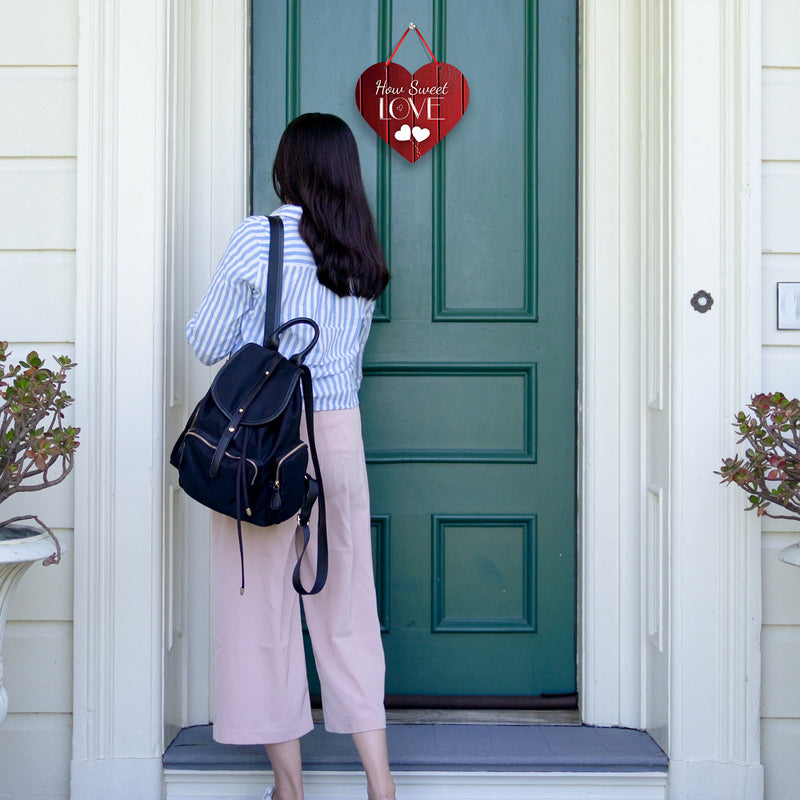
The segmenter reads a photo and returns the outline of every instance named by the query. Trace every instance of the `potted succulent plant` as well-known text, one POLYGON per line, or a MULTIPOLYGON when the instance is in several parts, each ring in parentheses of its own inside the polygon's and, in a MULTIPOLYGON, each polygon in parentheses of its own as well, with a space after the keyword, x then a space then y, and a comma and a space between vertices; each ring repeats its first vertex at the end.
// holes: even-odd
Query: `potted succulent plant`
MULTIPOLYGON (((78 446, 79 429, 64 424, 64 410, 74 401, 65 390, 67 374, 75 365, 68 356, 56 357, 56 369, 47 368, 36 352, 28 353, 27 358, 16 363, 8 363, 8 343, 0 341, 0 504, 16 493, 39 491, 62 482, 73 468, 75 450, 78 446)), ((60 563, 61 546, 51 529, 35 514, 22 514, 0 521, 0 724, 4 719, 7 709, 7 695, 3 685, 2 644, 4 627, 13 590, 29 566, 41 558, 45 565, 60 563), (39 527, 23 523, 35 522, 39 527)))
MULTIPOLYGON (((735 484, 748 493, 749 501, 748 510, 754 510, 758 516, 800 521, 800 399, 789 399, 779 392, 754 395, 747 407, 748 412, 739 411, 733 424, 740 435, 739 443, 748 443, 744 454, 724 459, 718 474, 722 476, 722 483, 735 484), (775 506, 783 509, 783 513, 777 513, 775 506)), ((800 566, 800 543, 785 548, 779 555, 782 561, 800 566)))

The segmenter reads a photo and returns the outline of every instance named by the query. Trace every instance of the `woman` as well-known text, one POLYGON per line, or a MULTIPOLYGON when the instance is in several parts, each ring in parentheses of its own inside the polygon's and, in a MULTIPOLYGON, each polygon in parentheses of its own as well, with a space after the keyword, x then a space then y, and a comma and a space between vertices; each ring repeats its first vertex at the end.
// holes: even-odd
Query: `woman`
MULTIPOLYGON (((309 316, 320 326, 320 339, 306 360, 314 382, 315 436, 326 495, 330 574, 321 593, 304 599, 304 609, 321 683, 326 730, 352 734, 366 772, 369 800, 394 800, 394 785, 389 768, 385 734, 384 663, 372 570, 369 501, 358 404, 362 359, 375 305, 389 278, 365 194, 355 140, 348 126, 336 116, 315 113, 299 116, 284 130, 273 166, 273 186, 283 205, 274 212, 284 223, 284 274, 280 321, 309 316)), ((247 593, 239 594, 239 554, 235 520, 215 513, 212 518, 215 631, 215 740, 228 744, 265 743, 277 782, 263 796, 277 800, 303 800, 299 737, 312 729, 298 599, 290 584, 294 561, 294 519, 269 529, 242 524, 248 571, 247 593)), ((270 225, 265 217, 249 217, 235 231, 203 301, 187 327, 188 339, 198 357, 208 365, 263 337, 270 225)), ((289 355, 302 349, 301 326, 288 330, 281 340, 281 351, 289 355)))

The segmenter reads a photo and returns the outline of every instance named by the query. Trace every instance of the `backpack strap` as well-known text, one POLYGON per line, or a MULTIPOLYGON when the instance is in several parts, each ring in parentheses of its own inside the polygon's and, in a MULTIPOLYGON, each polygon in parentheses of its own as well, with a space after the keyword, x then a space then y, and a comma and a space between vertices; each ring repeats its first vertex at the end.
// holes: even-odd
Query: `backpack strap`
MULTIPOLYGON (((305 500, 298 514, 298 525, 296 531, 303 536, 303 546, 294 569, 292 581, 295 589, 300 595, 318 594, 326 582, 328 570, 328 550, 324 493, 320 467, 315 444, 313 420, 313 391, 310 369, 301 363, 302 359, 315 343, 318 336, 318 328, 313 341, 298 359, 291 359, 302 368, 301 376, 306 423, 311 454, 316 479, 306 476, 307 487, 305 500), (318 546, 316 578, 311 589, 307 590, 303 587, 300 575, 301 563, 310 542, 309 520, 313 506, 319 500, 318 519, 318 546)), ((284 235, 282 218, 269 215, 270 237, 264 341, 266 347, 270 337, 278 328, 283 275, 283 247, 284 235)))
POLYGON ((308 435, 308 442, 316 477, 316 480, 307 475, 307 489, 306 498, 299 512, 297 531, 303 538, 303 546, 294 570, 292 580, 295 590, 301 595, 317 594, 323 587, 326 581, 328 570, 328 550, 324 491, 319 462, 315 444, 313 420, 313 399, 311 373, 307 366, 302 365, 302 383, 306 423, 308 435), (300 575, 301 563, 310 542, 309 520, 312 508, 317 497, 319 502, 318 517, 318 544, 316 577, 312 588, 307 590, 303 587, 300 575))
POLYGON ((269 216, 270 234, 266 299, 266 310, 264 334, 264 341, 265 345, 270 334, 278 327, 283 275, 283 252, 284 232, 282 219, 277 216, 269 216))

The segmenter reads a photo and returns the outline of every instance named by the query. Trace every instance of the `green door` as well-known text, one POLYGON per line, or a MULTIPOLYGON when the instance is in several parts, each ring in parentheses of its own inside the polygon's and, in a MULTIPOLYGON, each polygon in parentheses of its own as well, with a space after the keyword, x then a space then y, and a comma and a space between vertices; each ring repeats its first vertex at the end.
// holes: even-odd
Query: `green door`
MULTIPOLYGON (((265 214, 278 204, 270 183, 271 160, 286 121, 305 111, 333 112, 346 120, 358 138, 365 180, 393 277, 378 309, 366 356, 361 401, 371 489, 376 577, 386 653, 388 702, 412 705, 537 705, 551 702, 545 696, 575 693, 576 295, 576 12, 574 0, 336 0, 253 0, 253 212, 265 214), (387 59, 410 21, 415 23, 438 59, 459 67, 470 84, 470 104, 464 116, 443 142, 412 165, 382 142, 360 116, 353 95, 358 76, 371 64, 387 59)), ((429 58, 418 37, 408 37, 393 60, 413 72, 429 58)))

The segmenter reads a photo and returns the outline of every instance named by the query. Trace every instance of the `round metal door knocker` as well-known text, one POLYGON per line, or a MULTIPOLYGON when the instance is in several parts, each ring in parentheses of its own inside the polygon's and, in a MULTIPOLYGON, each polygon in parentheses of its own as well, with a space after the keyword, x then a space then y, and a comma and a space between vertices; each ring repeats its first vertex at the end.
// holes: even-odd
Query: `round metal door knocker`
POLYGON ((700 313, 705 313, 710 310, 714 302, 714 300, 710 293, 704 290, 700 290, 693 295, 690 302, 693 308, 700 313))

